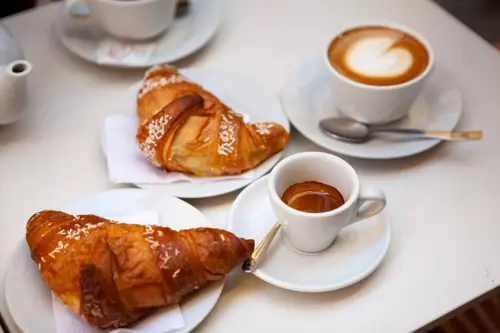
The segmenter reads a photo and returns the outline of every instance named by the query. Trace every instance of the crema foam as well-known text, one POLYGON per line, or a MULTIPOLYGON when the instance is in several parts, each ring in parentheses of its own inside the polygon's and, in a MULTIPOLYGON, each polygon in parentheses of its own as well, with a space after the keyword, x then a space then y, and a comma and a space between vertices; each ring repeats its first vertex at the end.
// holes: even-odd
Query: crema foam
POLYGON ((393 28, 378 26, 365 26, 346 31, 333 40, 328 49, 328 57, 331 64, 338 73, 350 79, 364 84, 382 86, 397 85, 411 80, 422 74, 429 65, 429 53, 426 47, 415 37, 405 32, 393 28))

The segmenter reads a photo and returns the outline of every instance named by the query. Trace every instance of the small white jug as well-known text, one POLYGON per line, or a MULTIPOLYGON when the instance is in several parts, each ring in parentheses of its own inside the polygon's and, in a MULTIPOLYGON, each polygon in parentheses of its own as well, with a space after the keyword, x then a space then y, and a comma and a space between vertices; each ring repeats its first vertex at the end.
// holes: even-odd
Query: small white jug
POLYGON ((12 123, 20 119, 23 115, 26 108, 27 100, 27 88, 26 79, 33 66, 28 61, 23 60, 24 56, 20 47, 6 28, 0 24, 0 125, 12 123))

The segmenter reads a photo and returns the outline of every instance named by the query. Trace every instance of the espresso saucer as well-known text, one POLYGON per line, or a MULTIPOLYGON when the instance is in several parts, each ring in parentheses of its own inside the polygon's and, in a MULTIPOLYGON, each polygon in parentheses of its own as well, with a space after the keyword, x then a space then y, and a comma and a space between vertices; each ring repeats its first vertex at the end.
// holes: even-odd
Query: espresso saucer
MULTIPOLYGON (((330 83, 330 74, 321 55, 315 55, 304 59, 292 73, 280 91, 280 96, 285 111, 290 121, 300 133, 316 144, 328 150, 348 156, 370 159, 389 159, 405 157, 420 153, 437 145, 442 141, 433 139, 398 139, 376 138, 364 143, 349 143, 336 140, 324 134, 318 126, 320 120, 330 117, 343 116, 335 105, 335 93, 330 83)), ((426 82, 421 94, 412 106, 408 116, 398 122, 388 125, 395 128, 410 128, 445 131, 451 131, 456 127, 462 112, 462 94, 447 73, 437 64, 434 71, 426 82)))
MULTIPOLYGON (((313 254, 301 252, 293 247, 286 239, 282 229, 272 243, 263 262, 254 273, 259 278, 278 287, 299 292, 324 292, 339 289, 353 284, 363 279, 369 275, 380 265, 388 250, 391 238, 391 227, 385 214, 381 214, 343 229, 330 248, 322 252, 313 254)), ((230 212, 228 229, 240 237, 254 239, 258 245, 277 220, 271 206, 267 190, 268 175, 256 181, 241 192, 235 201, 230 212)))
MULTIPOLYGON (((123 68, 143 68, 150 67, 156 64, 173 62, 189 56, 200 49, 210 41, 216 33, 221 18, 221 8, 218 0, 191 0, 188 12, 181 17, 175 18, 171 27, 159 37, 144 44, 153 44, 146 49, 152 49, 147 57, 139 56, 140 60, 134 59, 124 60, 118 56, 115 61, 107 58, 105 63, 99 56, 103 43, 114 42, 114 39, 101 29, 92 17, 72 16, 66 10, 64 4, 61 5, 60 12, 54 26, 56 35, 63 45, 72 53, 90 62, 104 66, 123 68)), ((129 43, 121 48, 132 48, 144 43, 129 43)))

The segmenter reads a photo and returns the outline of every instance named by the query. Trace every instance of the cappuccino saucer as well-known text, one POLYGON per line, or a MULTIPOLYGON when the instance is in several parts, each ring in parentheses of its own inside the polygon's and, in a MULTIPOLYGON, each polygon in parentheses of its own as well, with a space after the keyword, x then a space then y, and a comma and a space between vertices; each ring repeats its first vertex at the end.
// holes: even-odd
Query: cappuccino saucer
MULTIPOLYGON (((391 239, 391 227, 386 215, 383 213, 343 229, 330 248, 318 253, 305 253, 294 248, 286 239, 281 229, 272 243, 263 261, 253 274, 265 281, 278 287, 299 292, 324 292, 343 288, 358 282, 368 276, 380 265, 388 250, 391 239)), ((265 176, 252 184, 242 191, 233 203, 229 216, 228 230, 240 237, 254 239, 257 245, 261 241, 276 222, 277 218, 272 209, 268 193, 267 183, 269 177, 265 176)))
MULTIPOLYGON (((362 144, 339 141, 328 136, 320 130, 319 123, 322 119, 343 116, 335 105, 335 93, 331 87, 330 75, 321 55, 314 55, 304 60, 292 73, 285 83, 280 92, 280 97, 285 111, 290 121, 299 132, 314 143, 330 151, 353 157, 369 159, 387 159, 400 158, 417 154, 435 146, 442 141, 433 139, 415 139, 391 140, 376 138, 362 144)), ((408 116, 397 122, 386 126, 396 128, 411 128, 442 131, 452 131, 456 126, 461 116, 462 110, 462 94, 438 63, 424 86, 420 95, 412 106, 408 116)))
POLYGON ((208 43, 215 36, 221 17, 221 9, 219 0, 191 0, 187 14, 175 19, 171 27, 159 37, 149 42, 137 42, 123 43, 108 35, 97 23, 93 17, 74 17, 65 10, 65 5, 61 4, 60 12, 54 24, 55 34, 67 50, 89 62, 103 66, 122 68, 145 68, 162 63, 170 63, 186 57, 196 52, 208 43), (114 56, 108 55, 113 51, 114 56))

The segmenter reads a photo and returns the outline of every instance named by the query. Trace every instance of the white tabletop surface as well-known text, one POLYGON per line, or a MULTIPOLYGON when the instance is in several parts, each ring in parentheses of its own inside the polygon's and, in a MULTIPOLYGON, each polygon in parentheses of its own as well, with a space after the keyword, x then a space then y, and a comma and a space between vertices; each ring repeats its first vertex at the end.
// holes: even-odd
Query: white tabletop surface
MULTIPOLYGON (((427 36, 434 47, 438 65, 449 69, 464 94, 465 109, 460 128, 483 129, 485 136, 484 141, 472 143, 443 144, 429 152, 400 161, 371 161, 349 160, 359 172, 363 183, 382 187, 388 198, 387 210, 393 225, 393 240, 385 262, 372 276, 358 284, 340 291, 320 294, 303 294, 279 289, 251 276, 238 275, 230 279, 216 308, 199 328, 199 332, 410 332, 500 284, 500 225, 499 221, 500 157, 499 149, 500 135, 500 55, 484 41, 432 3, 424 0, 273 0, 225 0, 224 5, 224 20, 216 39, 201 52, 177 64, 183 66, 212 66, 235 72, 260 81, 268 89, 277 92, 289 73, 304 56, 323 50, 325 43, 339 24, 372 19, 394 20, 409 25, 427 36)), ((5 266, 14 248, 24 237, 26 219, 35 211, 61 206, 77 198, 115 187, 107 181, 105 162, 99 148, 98 134, 104 118, 121 97, 124 89, 141 77, 143 71, 122 71, 101 68, 78 59, 64 50, 52 33, 52 25, 56 17, 56 4, 3 20, 21 42, 34 67, 30 80, 30 113, 26 121, 0 130, 0 309, 14 332, 18 332, 6 309, 3 287, 5 266)), ((218 227, 225 227, 228 210, 236 194, 216 198, 191 201, 218 227)), ((320 149, 294 133, 287 153, 320 149)))

